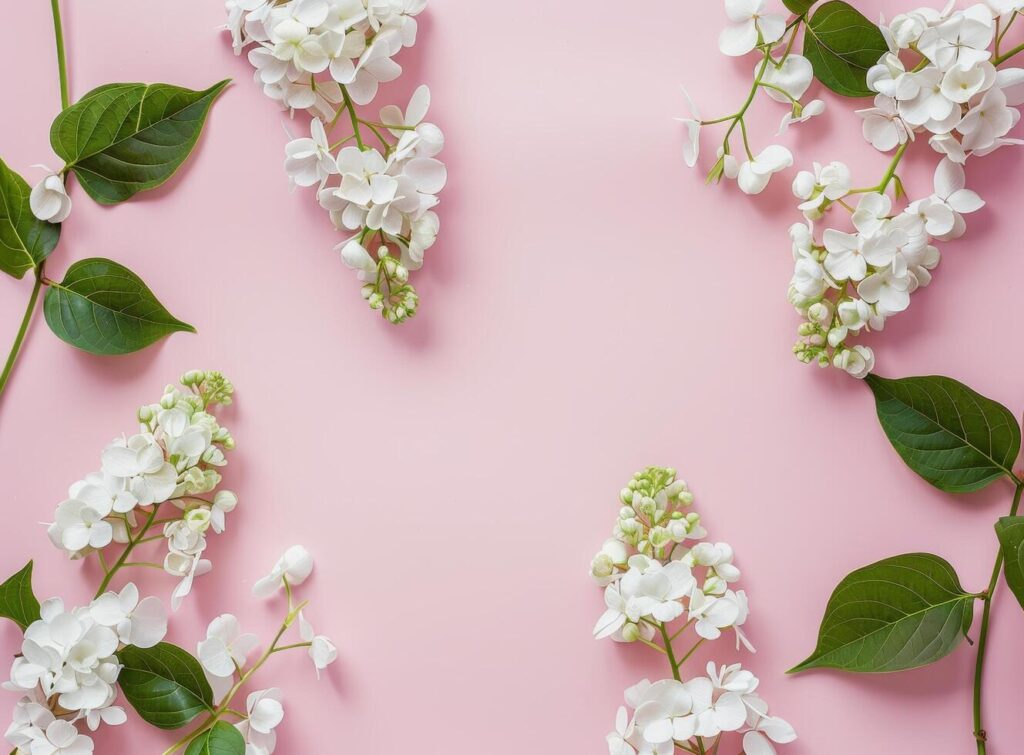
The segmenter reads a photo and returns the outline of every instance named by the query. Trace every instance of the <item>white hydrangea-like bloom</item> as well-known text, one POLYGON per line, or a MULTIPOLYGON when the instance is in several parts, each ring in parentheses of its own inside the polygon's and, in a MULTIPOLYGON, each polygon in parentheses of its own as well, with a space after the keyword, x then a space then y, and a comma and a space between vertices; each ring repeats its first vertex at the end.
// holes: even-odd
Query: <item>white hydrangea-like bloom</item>
POLYGON ((691 752, 710 751, 722 734, 742 735, 744 752, 766 755, 774 753, 774 745, 794 741, 796 734, 785 720, 768 715, 768 706, 755 693, 759 680, 738 664, 720 667, 708 663, 707 674, 683 681, 681 654, 673 645, 692 628, 693 649, 730 631, 736 635, 736 649, 754 650, 742 629, 750 612, 745 591, 730 588, 741 577, 732 547, 723 542, 708 542, 698 514, 687 510, 694 500, 685 482, 677 479, 674 469, 651 467, 637 474, 620 493, 621 509, 612 536, 591 562, 591 576, 604 587, 606 609, 594 627, 595 638, 657 645, 669 658, 675 678, 654 682, 645 680, 626 691, 627 706, 619 709, 614 732, 606 736, 610 755, 672 755, 679 747, 691 752))
POLYGON ((214 405, 230 404, 233 387, 220 373, 195 371, 182 376, 183 389, 168 385, 159 402, 138 409, 139 433, 114 439, 101 454, 101 469, 70 486, 68 498, 58 505, 48 534, 53 544, 75 559, 115 546, 134 547, 148 534, 161 511, 167 552, 164 561, 165 571, 181 580, 171 597, 174 610, 191 589, 194 578, 210 570, 212 564, 204 558, 208 531, 224 532, 227 514, 237 506, 237 495, 222 489, 210 498, 222 481, 218 469, 227 463, 225 452, 235 447, 231 435, 208 410, 214 405))
POLYGON ((355 271, 369 305, 391 322, 401 322, 416 314, 419 297, 408 281, 409 271, 421 268, 426 251, 436 242, 440 224, 434 209, 447 180, 445 166, 436 158, 445 143, 441 129, 426 120, 431 94, 425 85, 417 88, 404 112, 392 104, 380 110, 379 121, 366 116, 356 107, 368 105, 376 98, 380 85, 398 79, 403 69, 394 59, 402 50, 415 44, 418 27, 416 17, 425 9, 425 0, 292 0, 271 4, 263 0, 227 0, 227 26, 236 54, 248 49, 257 84, 288 111, 305 110, 312 116, 310 135, 294 139, 285 146, 285 170, 294 186, 316 187, 319 202, 347 238, 336 246, 343 263, 355 271), (349 132, 345 137, 335 135, 342 128, 349 132))

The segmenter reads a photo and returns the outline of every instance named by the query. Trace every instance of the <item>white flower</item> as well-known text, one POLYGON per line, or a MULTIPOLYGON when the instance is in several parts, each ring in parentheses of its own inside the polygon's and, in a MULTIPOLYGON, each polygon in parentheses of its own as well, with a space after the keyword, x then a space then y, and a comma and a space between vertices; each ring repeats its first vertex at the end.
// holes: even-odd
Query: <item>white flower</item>
POLYGON ((302 611, 300 610, 298 616, 299 633, 302 640, 311 644, 308 653, 314 664, 318 679, 321 671, 334 662, 338 656, 337 649, 330 639, 322 635, 316 635, 312 625, 306 620, 302 611))
POLYGON ((858 293, 866 302, 878 305, 878 310, 887 315, 894 314, 905 310, 909 304, 910 297, 909 288, 909 281, 907 275, 898 275, 890 265, 865 278, 858 286, 858 293))
POLYGON ((880 94, 875 97, 874 103, 875 107, 856 111, 856 114, 863 118, 864 122, 862 127, 864 138, 878 150, 883 152, 891 150, 907 142, 914 135, 900 115, 896 101, 892 98, 880 94))
POLYGON ((798 738, 792 726, 785 720, 776 716, 768 716, 768 704, 761 698, 754 694, 743 695, 743 701, 747 708, 747 718, 746 725, 748 729, 743 738, 743 747, 745 755, 776 755, 776 750, 772 743, 785 744, 793 742, 798 738))
POLYGON ((743 192, 752 195, 761 193, 767 186, 772 175, 785 169, 792 165, 793 157, 789 150, 779 145, 771 145, 765 149, 753 159, 744 162, 740 167, 737 182, 743 192))
POLYGON ((742 727, 746 720, 746 708, 739 693, 732 691, 721 691, 710 678, 699 677, 686 683, 687 690, 692 694, 694 709, 697 713, 696 734, 702 737, 715 737, 724 732, 736 731, 742 727))
POLYGON ((165 459, 163 449, 150 434, 139 434, 125 440, 119 438, 102 452, 102 468, 104 473, 116 477, 125 479, 127 486, 140 505, 148 505, 165 501, 172 496, 177 485, 177 472, 165 459))
POLYGON ((821 296, 830 284, 826 277, 825 271, 821 264, 808 256, 797 260, 791 284, 796 291, 803 297, 809 299, 814 299, 821 296))
POLYGON ((778 41, 784 33, 786 24, 783 16, 776 14, 763 14, 765 0, 725 0, 725 11, 732 25, 723 30, 719 38, 719 48, 725 54, 731 56, 741 56, 751 51, 760 43, 770 43, 778 41))
POLYGON ((863 379, 873 370, 875 361, 873 351, 868 347, 861 345, 857 345, 850 349, 840 349, 835 355, 833 361, 834 366, 845 371, 853 377, 863 379))
POLYGON ((979 103, 970 109, 956 127, 963 136, 962 142, 964 150, 973 151, 981 151, 992 147, 998 138, 1002 137, 1019 121, 1020 115, 1019 111, 1006 105, 1006 96, 1000 88, 992 88, 987 91, 979 103))
POLYGON ((248 718, 236 725, 248 744, 261 748, 265 752, 272 753, 276 745, 276 735, 275 730, 284 718, 284 710, 281 700, 281 692, 276 687, 251 693, 247 699, 247 710, 248 718))
POLYGON ((991 52, 987 49, 993 40, 994 33, 992 13, 984 5, 978 4, 956 13, 938 24, 923 31, 918 43, 918 50, 942 70, 946 70, 958 63, 968 66, 973 66, 991 58, 991 52))
POLYGON ((357 272, 359 279, 365 281, 373 280, 377 273, 377 263, 366 249, 356 239, 351 239, 338 246, 344 264, 357 272))
POLYGON ((323 124, 318 117, 311 121, 311 137, 293 140, 286 145, 285 170, 295 185, 306 187, 324 183, 329 176, 338 172, 338 167, 329 147, 327 136, 323 124))
POLYGON ((211 527, 215 533, 219 534, 226 530, 226 514, 231 513, 236 507, 238 502, 238 498, 236 494, 227 490, 221 490, 215 494, 211 510, 211 527))
MULTIPOLYGON (((781 65, 768 64, 761 78, 765 93, 774 100, 784 103, 790 103, 794 100, 798 100, 805 94, 813 79, 813 69, 809 60, 803 56, 792 52, 784 60, 781 65)), ((755 68, 755 75, 760 71, 762 63, 758 62, 755 68)))
POLYGON ((866 81, 869 88, 883 95, 900 100, 906 100, 915 96, 919 88, 918 82, 911 76, 907 74, 905 67, 899 57, 893 53, 887 53, 880 62, 868 70, 866 81))
POLYGON ((129 583, 118 593, 108 592, 95 599, 90 606, 89 611, 98 624, 115 629, 121 642, 141 648, 151 648, 164 639, 167 629, 167 615, 160 600, 152 596, 139 600, 139 592, 134 583, 129 583))
POLYGON ((799 205, 799 209, 805 213, 819 209, 827 202, 833 202, 845 196, 850 192, 852 178, 850 169, 841 162, 833 161, 824 167, 815 161, 813 174, 807 171, 801 171, 794 180, 793 189, 795 195, 805 201, 799 205))
POLYGON ((791 110, 786 112, 783 116, 777 135, 781 135, 787 132, 789 125, 806 122, 812 118, 822 114, 825 110, 825 102, 819 99, 816 99, 809 102, 805 105, 800 106, 799 115, 796 115, 796 106, 791 110))
POLYGON ((31 750, 32 755, 83 755, 94 752, 94 743, 90 737, 80 734, 74 725, 67 721, 58 719, 50 723, 45 730, 45 739, 36 740, 32 743, 31 750))
POLYGON ((110 544, 114 538, 114 527, 103 518, 111 513, 110 498, 97 487, 86 485, 78 489, 78 496, 64 501, 57 506, 54 523, 49 526, 48 534, 52 542, 72 554, 76 554, 87 548, 100 549, 110 544))
POLYGON ((857 229, 862 233, 871 236, 880 231, 892 210, 892 202, 888 195, 880 193, 870 192, 863 195, 858 203, 857 207, 852 216, 852 221, 857 229))
POLYGON ((609 584, 613 579, 616 567, 621 568, 626 566, 629 556, 629 551, 625 543, 616 538, 609 538, 603 545, 600 552, 592 559, 591 568, 591 574, 600 585, 604 586, 609 584))
MULTIPOLYGON (((919 71, 907 74, 907 78, 912 81, 916 90, 914 94, 901 100, 898 107, 899 113, 904 121, 912 126, 922 126, 941 123, 950 127, 956 123, 945 123, 950 118, 958 119, 959 111, 955 103, 947 97, 942 88, 943 73, 935 67, 927 67, 919 71)), ((936 131, 949 130, 931 126, 930 130, 936 131)))
POLYGON ((934 236, 950 238, 957 238, 963 234, 966 228, 962 214, 975 212, 983 207, 985 203, 975 192, 965 188, 966 182, 964 167, 949 159, 942 159, 937 167, 934 177, 934 200, 949 210, 951 221, 948 228, 940 229, 936 232, 928 231, 934 236))
POLYGON ((962 104, 967 102, 978 93, 988 89, 994 84, 996 77, 995 67, 991 63, 985 62, 981 64, 969 67, 961 63, 952 66, 943 76, 941 84, 941 94, 953 103, 962 104))
POLYGON ((695 590, 690 598, 689 619, 695 620, 694 628, 698 635, 709 640, 718 639, 721 635, 721 630, 740 626, 745 622, 748 613, 747 600, 743 590, 735 592, 728 590, 721 596, 708 595, 699 590, 695 590))
POLYGON ((638 737, 639 752, 645 755, 655 755, 671 754, 676 750, 672 740, 686 740, 693 736, 696 728, 695 703, 689 683, 684 684, 670 678, 653 683, 644 680, 626 691, 626 700, 636 711, 633 722, 633 727, 638 737))
POLYGON ((308 27, 296 19, 286 18, 276 23, 270 31, 271 41, 275 43, 272 52, 275 57, 282 61, 290 61, 301 71, 309 73, 317 73, 326 70, 329 64, 329 59, 317 35, 311 34, 308 27))
POLYGON ((689 167, 694 167, 699 156, 701 120, 698 110, 688 92, 685 88, 681 88, 688 105, 690 117, 677 119, 686 127, 687 136, 683 146, 684 163, 689 167))
POLYGON ((237 669, 244 666, 248 655, 258 644, 257 636, 250 633, 241 633, 237 618, 230 614, 223 614, 212 620, 208 627, 206 639, 199 642, 197 648, 197 655, 204 669, 210 674, 217 677, 231 677, 237 669))
POLYGON ((31 190, 29 199, 31 211, 35 217, 41 220, 57 224, 63 222, 70 214, 72 203, 63 181, 59 175, 50 173, 31 190))
POLYGON ((376 95, 380 83, 386 83, 398 78, 402 71, 402 67, 390 58, 391 52, 385 41, 375 40, 362 54, 350 75, 335 76, 335 81, 346 87, 352 100, 357 104, 362 105, 368 104, 376 95))
POLYGON ((863 253, 861 236, 855 234, 851 234, 832 229, 826 229, 823 235, 823 242, 828 252, 824 262, 825 268, 832 277, 838 280, 847 280, 860 281, 867 275, 867 262, 863 253))
POLYGON ((391 105, 383 107, 380 112, 380 122, 388 126, 392 134, 400 139, 395 152, 396 159, 401 159, 412 154, 423 157, 432 157, 440 153, 444 145, 444 137, 442 131, 435 125, 425 121, 430 105, 430 89, 422 84, 413 93, 404 114, 397 106, 391 105))
POLYGON ((279 560, 269 575, 258 580, 253 587, 253 594, 257 597, 269 597, 284 585, 285 581, 292 586, 300 584, 308 578, 313 568, 313 561, 311 555, 304 547, 297 545, 289 548, 279 560))

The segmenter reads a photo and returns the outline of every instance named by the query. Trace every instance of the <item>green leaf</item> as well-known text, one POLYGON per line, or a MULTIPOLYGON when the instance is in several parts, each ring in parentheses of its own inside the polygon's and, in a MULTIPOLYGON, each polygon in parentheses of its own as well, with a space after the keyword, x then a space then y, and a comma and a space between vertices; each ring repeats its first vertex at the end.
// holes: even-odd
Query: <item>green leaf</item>
POLYGON ((185 755, 244 755, 246 751, 246 744, 243 736, 234 726, 219 720, 213 727, 192 741, 185 752, 185 755))
POLYGON ((965 593, 954 570, 945 560, 930 554, 908 554, 886 559, 853 572, 840 583, 829 600, 814 653, 789 673, 824 667, 853 672, 875 673, 899 671, 924 666, 943 658, 955 649, 969 630, 972 622, 975 596, 965 593))
POLYGON ((69 344, 93 354, 112 355, 129 353, 139 350, 176 331, 196 332, 192 326, 173 317, 140 278, 122 265, 106 259, 93 258, 80 261, 72 265, 61 283, 51 283, 44 300, 44 312, 47 323, 56 335, 69 344))
POLYGON ((118 659, 123 665, 118 681, 127 700, 146 722, 163 729, 175 729, 185 726, 201 713, 213 711, 213 693, 198 661, 186 651, 170 643, 161 643, 152 648, 146 649, 129 646, 118 652, 118 659))
POLYGON ((1005 475, 1010 475, 1021 446, 1021 432, 1016 420, 1008 409, 950 378, 935 376, 891 380, 869 375, 867 382, 875 397, 879 420, 891 443, 909 467, 934 486, 946 492, 962 493, 979 490, 1005 475))
POLYGON ((868 97, 876 94, 867 87, 866 78, 867 70, 876 64, 888 50, 888 46, 880 30, 860 12, 842 0, 830 0, 819 7, 808 21, 804 41, 804 55, 812 64, 815 76, 828 88, 841 95, 852 97, 868 97))
POLYGON ((815 3, 818 0, 782 0, 785 7, 793 13, 799 16, 806 14, 815 3))
POLYGON ((40 605, 34 594, 31 582, 33 567, 33 562, 29 561, 27 565, 0 585, 0 616, 14 621, 23 631, 31 624, 40 618, 40 605))
POLYGON ((18 279, 22 278, 27 271, 38 266, 56 247, 60 233, 60 226, 40 220, 33 215, 29 201, 31 189, 25 180, 0 160, 0 270, 18 279))
POLYGON ((230 81, 225 80, 203 91, 195 91, 165 84, 108 84, 93 90, 76 103, 59 114, 51 126, 50 137, 53 148, 74 172, 85 191, 100 204, 114 204, 127 200, 138 192, 155 188, 169 179, 186 159, 194 148, 213 102, 230 81))
POLYGON ((1004 574, 1008 585, 1020 604, 1024 608, 1024 516, 1003 517, 996 523, 995 528, 1005 559, 1004 568, 1004 574))

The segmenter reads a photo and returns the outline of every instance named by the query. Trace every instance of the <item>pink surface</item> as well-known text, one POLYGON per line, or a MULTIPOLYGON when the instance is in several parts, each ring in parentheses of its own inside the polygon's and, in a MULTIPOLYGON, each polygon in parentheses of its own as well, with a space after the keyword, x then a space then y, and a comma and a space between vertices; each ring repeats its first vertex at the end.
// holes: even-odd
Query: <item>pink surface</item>
MULTIPOLYGON (((301 592, 314 602, 309 616, 340 648, 341 660, 319 686, 305 659, 278 659, 261 678, 286 690, 281 753, 598 753, 625 686, 666 669, 648 650, 589 639, 603 600, 586 567, 614 521, 617 491, 635 470, 652 463, 677 466, 690 483, 713 537, 734 544, 754 612, 747 627, 760 652, 750 659, 773 710, 793 722, 801 737, 789 754, 972 753, 969 691, 973 654, 967 646, 932 668, 898 676, 782 675, 812 649, 824 604, 835 582, 853 568, 895 553, 929 549, 952 560, 968 588, 984 589, 997 545, 990 526, 1008 507, 1009 489, 955 499, 933 490, 903 467, 878 428, 867 389, 842 375, 801 366, 789 354, 798 321, 784 299, 792 265, 785 230, 797 218, 785 179, 757 203, 730 189, 710 190, 681 164, 678 83, 685 82, 706 114, 730 112, 744 95, 752 62, 724 59, 715 44, 724 17, 719 3, 665 2, 649 8, 640 22, 582 0, 514 6, 470 0, 432 0, 419 45, 401 57, 408 73, 379 102, 400 101, 420 81, 434 90, 434 118, 447 132, 450 185, 441 198, 442 234, 417 282, 423 301, 417 320, 396 330, 367 309, 331 248, 338 238, 308 192, 290 193, 282 169, 285 120, 251 83, 249 67, 214 29, 224 19, 218 2, 147 3, 142 11, 121 0, 66 3, 73 94, 112 80, 165 80, 197 88, 234 76, 193 159, 171 187, 114 209, 100 209, 74 187, 75 209, 48 272, 55 278, 75 259, 108 255, 140 273, 173 312, 200 328, 136 356, 104 360, 73 351, 36 321, 0 413, 5 518, 0 540, 0 573, 36 558, 39 592, 85 601, 97 578, 51 548, 42 527, 69 483, 96 467, 103 443, 132 426, 135 405, 156 399, 163 384, 187 368, 221 368, 238 386, 237 405, 224 415, 239 444, 226 474, 243 501, 214 550, 215 569, 175 618, 170 639, 192 648, 212 615, 231 610, 249 627, 268 632, 280 608, 250 599, 248 589, 287 545, 301 541, 315 554, 318 572, 301 592)), ((1024 407, 1019 340, 1019 246, 1024 223, 1015 189, 1022 153, 1007 150, 970 166, 968 182, 989 201, 962 242, 949 244, 933 285, 875 341, 881 375, 948 373, 1019 411, 1024 407)), ((8 105, 0 127, 0 154, 34 182, 33 162, 56 164, 46 134, 59 101, 48 8, 39 1, 8 8, 9 39, 1 54, 8 105)), ((1004 592, 995 614, 987 689, 993 755, 1020 751, 1021 612, 1004 592)), ((840 104, 813 125, 790 133, 800 161, 846 159, 861 184, 877 181, 885 161, 860 139, 858 121, 840 104)), ((134 723, 102 739, 101 752, 160 752, 171 738, 134 723)), ((12 339, 30 286, 0 279, 0 344, 12 339)), ((755 143, 766 144, 782 111, 765 101, 755 143)), ((865 12, 894 14, 911 3, 864 1, 865 12)), ((146 573, 141 582, 162 596, 170 592, 170 578, 146 573)), ((737 658, 728 639, 714 646, 714 658, 737 658)), ((0 641, 12 653, 17 633, 5 623, 0 641)), ((929 175, 918 171, 908 183, 924 190, 929 175)))

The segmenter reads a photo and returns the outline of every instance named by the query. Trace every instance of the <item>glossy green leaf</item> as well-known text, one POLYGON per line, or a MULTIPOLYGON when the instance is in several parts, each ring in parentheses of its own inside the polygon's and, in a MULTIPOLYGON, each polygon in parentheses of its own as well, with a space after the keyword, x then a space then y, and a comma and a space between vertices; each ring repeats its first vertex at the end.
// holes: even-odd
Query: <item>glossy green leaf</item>
POLYGON ((1021 432, 1016 420, 1008 409, 950 378, 934 376, 891 380, 869 375, 867 382, 875 397, 879 420, 889 440, 908 466, 933 485, 944 491, 958 493, 979 490, 1005 475, 1010 475, 1021 446, 1021 432))
POLYGON ((1008 585, 1020 604, 1024 608, 1024 516, 1008 516, 1000 519, 995 526, 996 533, 1002 548, 1004 557, 1004 574, 1008 585))
POLYGON ((818 1, 816 0, 783 0, 783 3, 787 9, 798 16, 803 15, 818 1))
POLYGON ((118 652, 118 659, 123 665, 118 681, 127 700, 146 722, 163 729, 176 729, 186 725, 199 715, 213 710, 213 693, 198 661, 186 651, 170 643, 161 643, 152 648, 146 649, 129 646, 118 652))
POLYGON ((31 624, 40 618, 40 604, 34 594, 31 583, 33 567, 33 562, 29 561, 27 565, 0 585, 0 616, 14 621, 23 631, 31 624))
POLYGON ((224 80, 206 90, 196 91, 165 84, 109 84, 93 90, 75 104, 60 113, 51 126, 50 137, 54 151, 64 159, 88 194, 101 204, 115 204, 126 200, 139 192, 155 188, 169 179, 187 158, 195 146, 213 102, 229 82, 224 80))
POLYGON ((841 581, 829 600, 820 629, 817 646, 813 654, 789 673, 825 667, 854 672, 870 673, 900 671, 930 664, 946 656, 956 648, 969 630, 972 622, 975 596, 965 593, 952 566, 940 557, 929 554, 908 554, 887 559, 855 571, 841 581))
POLYGON ((0 270, 18 279, 22 278, 27 271, 35 268, 50 254, 57 244, 61 226, 40 220, 33 215, 29 201, 31 189, 24 179, 0 160, 0 270))
POLYGON ((51 283, 44 300, 44 312, 47 323, 56 335, 68 343, 93 354, 110 355, 130 353, 139 350, 176 331, 196 332, 193 327, 173 317, 138 276, 118 263, 105 259, 91 258, 71 265, 62 283, 51 283))
POLYGON ((246 749, 245 741, 238 729, 223 721, 218 721, 214 726, 192 741, 185 752, 185 755, 245 755, 246 749))
POLYGON ((875 95, 867 86, 866 75, 869 68, 875 65, 888 50, 888 46, 879 28, 852 6, 841 0, 831 0, 818 7, 807 23, 804 40, 804 55, 811 62, 816 78, 836 93, 850 97, 867 97, 875 95))

